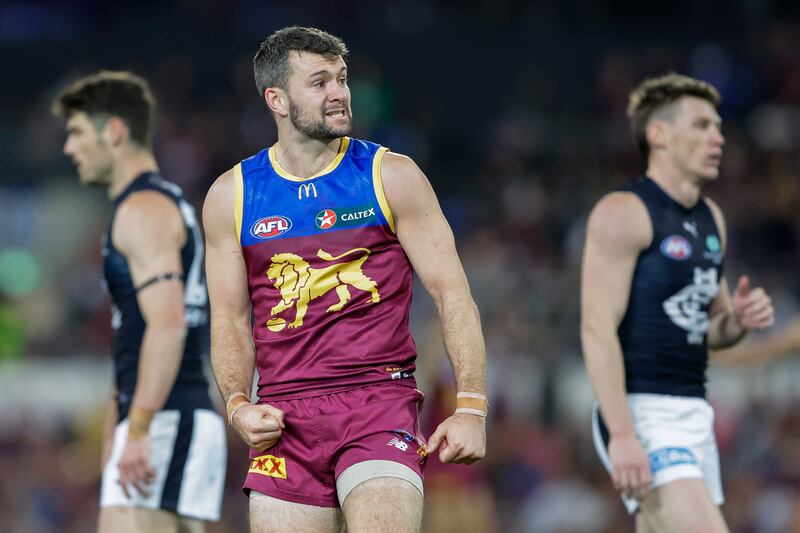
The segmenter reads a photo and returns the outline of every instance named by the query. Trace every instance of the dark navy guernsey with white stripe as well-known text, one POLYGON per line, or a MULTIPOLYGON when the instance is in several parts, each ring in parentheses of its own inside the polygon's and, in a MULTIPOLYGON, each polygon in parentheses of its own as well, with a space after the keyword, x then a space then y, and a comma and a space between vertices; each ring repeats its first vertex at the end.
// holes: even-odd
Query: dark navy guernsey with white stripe
POLYGON ((639 254, 633 275, 628 306, 618 332, 624 357, 627 392, 704 397, 708 355, 706 338, 709 324, 709 308, 719 289, 719 282, 723 273, 723 256, 720 237, 712 212, 703 197, 691 208, 686 208, 671 198, 650 178, 643 176, 629 182, 618 190, 636 194, 646 206, 653 228, 653 242, 639 254))
MULTIPOLYGON (((115 330, 113 353, 118 405, 119 420, 123 420, 127 415, 136 385, 140 351, 145 328, 145 323, 139 307, 127 260, 114 246, 111 238, 117 210, 129 195, 141 191, 154 191, 164 195, 175 202, 181 213, 186 228, 187 240, 181 251, 181 259, 185 288, 185 317, 187 325, 187 334, 181 363, 176 380, 163 409, 179 409, 212 408, 208 390, 208 383, 203 370, 202 354, 206 353, 208 342, 208 323, 207 296, 203 266, 203 244, 194 210, 184 198, 180 188, 155 173, 144 173, 136 178, 121 194, 114 199, 111 217, 103 238, 103 253, 104 285, 112 299, 112 324, 115 330)), ((137 231, 139 228, 118 228, 122 231, 137 231)))

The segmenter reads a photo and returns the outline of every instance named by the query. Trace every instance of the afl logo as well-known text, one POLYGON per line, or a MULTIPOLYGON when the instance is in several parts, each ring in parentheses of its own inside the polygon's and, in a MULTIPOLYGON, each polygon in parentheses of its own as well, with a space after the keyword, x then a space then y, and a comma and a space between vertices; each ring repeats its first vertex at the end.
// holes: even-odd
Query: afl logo
POLYGON ((291 220, 286 217, 276 215, 259 219, 253 225, 250 231, 251 235, 258 239, 268 239, 273 238, 287 232, 291 228, 292 224, 291 220))
POLYGON ((336 224, 337 220, 337 215, 332 209, 326 209, 321 211, 316 215, 315 220, 316 224, 319 229, 328 229, 332 227, 336 224))
POLYGON ((661 244, 660 249, 663 254, 668 257, 675 260, 681 261, 689 259, 692 254, 692 246, 684 237, 677 235, 673 235, 664 239, 661 244))

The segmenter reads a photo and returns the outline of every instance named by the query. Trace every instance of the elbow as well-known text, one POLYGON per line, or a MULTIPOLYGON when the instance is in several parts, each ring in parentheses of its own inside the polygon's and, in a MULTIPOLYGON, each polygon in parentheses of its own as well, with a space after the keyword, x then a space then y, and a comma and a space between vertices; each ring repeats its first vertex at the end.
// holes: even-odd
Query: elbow
POLYGON ((440 316, 450 313, 453 310, 464 310, 472 314, 479 320, 479 311, 469 289, 453 288, 445 290, 430 292, 440 316))
POLYGON ((182 313, 148 322, 147 329, 150 331, 158 333, 161 336, 172 338, 183 341, 186 337, 188 332, 185 317, 182 313))
POLYGON ((615 330, 612 326, 605 324, 600 324, 593 320, 586 319, 582 319, 580 325, 580 337, 584 355, 588 352, 587 347, 592 346, 602 341, 603 338, 606 338, 615 334, 615 330))
POLYGON ((590 322, 584 319, 580 323, 580 336, 582 344, 584 345, 591 339, 595 336, 596 332, 596 327, 590 322))

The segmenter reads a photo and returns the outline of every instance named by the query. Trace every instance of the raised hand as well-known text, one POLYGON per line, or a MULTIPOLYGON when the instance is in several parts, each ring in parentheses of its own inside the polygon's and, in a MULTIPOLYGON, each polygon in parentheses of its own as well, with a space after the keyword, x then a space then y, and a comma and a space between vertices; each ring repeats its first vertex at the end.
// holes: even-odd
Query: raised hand
POLYGON ((756 329, 764 329, 771 326, 774 322, 774 312, 771 299, 764 289, 760 287, 751 289, 748 276, 741 276, 737 286, 733 294, 733 306, 735 316, 741 326, 747 330, 756 329))

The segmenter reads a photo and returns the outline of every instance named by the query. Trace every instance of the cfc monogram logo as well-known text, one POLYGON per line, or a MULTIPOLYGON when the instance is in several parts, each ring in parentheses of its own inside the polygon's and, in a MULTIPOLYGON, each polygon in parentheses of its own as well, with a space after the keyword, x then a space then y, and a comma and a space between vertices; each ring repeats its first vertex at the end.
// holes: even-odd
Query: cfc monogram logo
POLYGON ((287 475, 285 459, 269 455, 263 455, 254 458, 251 460, 248 472, 264 475, 276 478, 287 479, 287 475))
POLYGON ((300 256, 290 253, 282 253, 272 256, 267 275, 280 292, 281 301, 271 309, 271 315, 276 318, 269 319, 266 324, 269 329, 275 332, 283 330, 286 326, 286 320, 275 316, 294 307, 296 317, 287 327, 296 328, 302 326, 304 317, 307 312, 309 303, 335 289, 340 301, 326 309, 328 313, 340 311, 351 298, 349 286, 370 294, 365 303, 376 303, 381 300, 377 284, 363 273, 362 266, 370 254, 370 250, 365 248, 355 248, 335 257, 321 249, 317 251, 317 256, 326 261, 333 262, 357 252, 362 252, 361 256, 355 259, 319 268, 313 268, 300 256))

